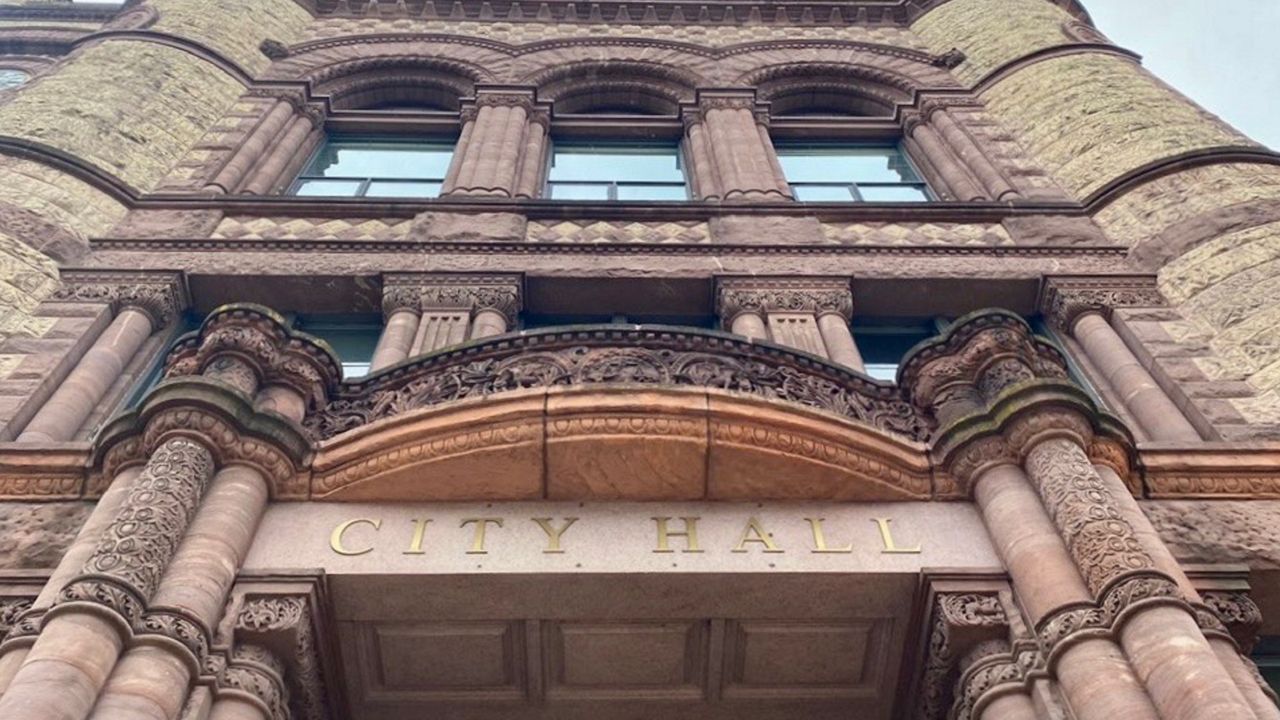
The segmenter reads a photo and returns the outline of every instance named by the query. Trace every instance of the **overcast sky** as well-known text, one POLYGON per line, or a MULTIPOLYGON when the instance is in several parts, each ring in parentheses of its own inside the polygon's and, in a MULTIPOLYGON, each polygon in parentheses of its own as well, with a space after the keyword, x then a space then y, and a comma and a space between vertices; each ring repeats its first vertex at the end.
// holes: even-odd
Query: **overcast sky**
POLYGON ((1280 149, 1280 42, 1280 0, 1083 0, 1098 27, 1115 42, 1142 55, 1147 68, 1254 139, 1280 149))

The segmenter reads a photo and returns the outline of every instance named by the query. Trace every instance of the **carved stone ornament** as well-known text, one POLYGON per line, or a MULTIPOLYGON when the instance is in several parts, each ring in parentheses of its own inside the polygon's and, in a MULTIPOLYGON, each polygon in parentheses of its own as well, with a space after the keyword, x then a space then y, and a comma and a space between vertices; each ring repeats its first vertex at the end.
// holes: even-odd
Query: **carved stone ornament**
POLYGON ((168 564, 184 535, 214 470, 213 458, 208 449, 188 438, 171 438, 155 450, 112 522, 103 532, 94 553, 86 562, 81 573, 63 588, 51 613, 69 603, 91 603, 105 607, 116 614, 131 628, 140 622, 147 601, 155 591, 168 564))
POLYGON ((931 426, 891 387, 883 386, 849 370, 779 348, 752 343, 722 334, 662 327, 599 326, 585 329, 528 331, 422 357, 391 375, 380 375, 363 382, 345 384, 327 406, 309 417, 304 425, 313 439, 325 439, 378 420, 419 408, 528 388, 617 383, 715 388, 824 410, 918 442, 928 439, 931 426))
POLYGON ((508 327, 515 327, 522 306, 521 279, 515 275, 478 276, 468 275, 393 275, 387 277, 384 286, 383 308, 386 315, 400 309, 409 309, 420 313, 425 310, 470 310, 473 314, 487 309, 504 315, 508 327))
POLYGON ((940 720, 947 718, 953 703, 953 684, 959 671, 958 662, 976 646, 991 641, 1007 641, 1009 630, 1004 606, 997 592, 958 592, 937 594, 930 624, 930 638, 914 717, 918 720, 940 720))
POLYGON ((1155 604, 1167 604, 1182 608, 1194 616, 1192 609, 1183 597, 1176 583, 1164 575, 1149 570, 1132 574, 1114 583, 1106 592, 1100 603, 1081 604, 1065 606, 1041 620, 1037 635, 1050 667, 1061 652, 1078 639, 1090 637, 1112 636, 1127 616, 1137 608, 1155 604))
POLYGON ((0 600, 0 641, 6 640, 11 632, 19 623, 22 617, 30 612, 34 598, 5 598, 0 600))
POLYGON ((1249 653, 1257 641, 1263 622, 1263 616, 1260 609, 1247 593, 1226 591, 1208 591, 1200 593, 1206 608, 1217 622, 1232 638, 1244 653, 1249 653))
POLYGON ((283 666, 273 653, 263 647, 247 644, 238 644, 232 648, 231 655, 218 677, 219 688, 236 690, 256 698, 267 709, 271 720, 290 720, 289 703, 289 694, 282 676, 283 666))
POLYGON ((107 272, 83 271, 66 271, 62 275, 63 284, 47 301, 99 303, 110 304, 116 313, 126 308, 138 310, 147 314, 157 329, 168 325, 190 304, 181 277, 176 273, 115 271, 107 272))
POLYGON ((200 374, 220 380, 250 396, 260 385, 277 384, 292 388, 314 406, 321 406, 339 382, 341 370, 333 352, 323 341, 288 328, 283 318, 267 308, 249 304, 226 305, 213 311, 198 330, 179 338, 166 360, 166 378, 200 374))
POLYGON ((1005 640, 994 640, 977 645, 962 659, 960 677, 956 684, 954 703, 951 716, 952 720, 968 720, 980 716, 978 709, 1001 691, 1010 692, 1024 692, 1027 681, 1032 672, 1038 670, 1041 664, 1041 656, 1034 642, 1022 642, 1012 645, 1005 640))
POLYGON ((259 595, 246 597, 236 618, 234 632, 238 647, 254 647, 279 660, 280 675, 287 686, 288 707, 294 720, 327 720, 329 713, 327 709, 325 684, 319 657, 308 599, 300 596, 259 595))
POLYGON ((840 278, 721 278, 717 287, 717 312, 721 319, 722 327, 728 328, 736 316, 745 313, 766 314, 772 312, 810 312, 816 315, 837 314, 847 321, 852 317, 853 303, 849 279, 840 278))
POLYGON ((1113 309, 1123 307, 1161 307, 1166 304, 1153 276, 1118 276, 1114 277, 1047 277, 1041 292, 1040 307, 1045 320, 1054 327, 1069 333, 1078 319, 1085 313, 1093 311, 1108 317, 1113 309))

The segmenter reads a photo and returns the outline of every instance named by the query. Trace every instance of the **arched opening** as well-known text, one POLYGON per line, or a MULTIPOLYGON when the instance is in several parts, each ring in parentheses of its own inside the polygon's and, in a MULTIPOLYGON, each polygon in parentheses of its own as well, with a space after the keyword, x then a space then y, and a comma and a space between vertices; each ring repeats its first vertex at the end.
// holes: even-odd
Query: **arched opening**
POLYGON ((390 58, 377 60, 351 62, 324 68, 313 76, 315 94, 329 96, 331 105, 338 110, 391 110, 453 112, 459 110, 461 98, 474 94, 475 83, 481 78, 478 71, 452 63, 446 64, 428 60, 405 58, 390 58))
POLYGON ((773 116, 829 116, 871 118, 888 118, 893 116, 898 105, 911 102, 912 90, 906 80, 880 72, 873 75, 854 66, 819 63, 800 63, 763 69, 744 79, 746 84, 756 86, 760 98, 771 103, 773 116))
POLYGON ((643 63, 606 63, 592 62, 576 64, 555 70, 535 79, 541 99, 553 101, 556 114, 628 114, 658 116, 673 116, 678 114, 680 102, 693 98, 698 81, 686 73, 662 66, 643 63))

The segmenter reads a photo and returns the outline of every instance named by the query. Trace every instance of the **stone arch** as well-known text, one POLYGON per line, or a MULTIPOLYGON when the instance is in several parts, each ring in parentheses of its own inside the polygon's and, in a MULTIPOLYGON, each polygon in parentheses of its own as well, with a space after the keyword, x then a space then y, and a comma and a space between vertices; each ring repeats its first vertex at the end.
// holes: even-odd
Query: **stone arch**
POLYGON ((358 38, 342 38, 312 47, 273 64, 266 80, 310 81, 317 88, 339 83, 344 78, 355 80, 366 77, 371 84, 379 73, 385 76, 400 74, 404 76, 470 86, 476 83, 502 82, 511 59, 510 54, 492 44, 443 39, 400 39, 378 43, 361 43, 358 38))
POLYGON ((339 63, 320 68, 312 75, 313 91, 318 95, 328 95, 334 109, 376 109, 393 106, 411 106, 440 110, 458 110, 461 98, 473 95, 475 83, 484 80, 484 72, 466 63, 441 59, 407 56, 388 56, 377 58, 339 63))
POLYGON ((893 105, 910 101, 916 92, 924 90, 959 89, 959 85, 946 69, 911 54, 876 50, 864 46, 832 44, 816 47, 794 47, 790 43, 744 46, 727 54, 719 61, 723 84, 757 86, 773 81, 782 83, 785 79, 795 83, 810 75, 816 83, 841 83, 885 104, 893 105))
POLYGON ((766 67, 749 74, 744 79, 744 83, 757 88, 761 100, 771 102, 773 115, 787 115, 814 113, 871 117, 892 117, 897 106, 910 103, 912 99, 911 83, 902 78, 882 73, 870 73, 863 68, 836 63, 799 62, 766 67))
POLYGON ((673 115, 678 112, 679 102, 693 100, 698 80, 696 76, 668 66, 642 62, 585 61, 537 73, 529 82, 537 87, 540 99, 552 101, 557 113, 626 112, 657 115, 673 115))

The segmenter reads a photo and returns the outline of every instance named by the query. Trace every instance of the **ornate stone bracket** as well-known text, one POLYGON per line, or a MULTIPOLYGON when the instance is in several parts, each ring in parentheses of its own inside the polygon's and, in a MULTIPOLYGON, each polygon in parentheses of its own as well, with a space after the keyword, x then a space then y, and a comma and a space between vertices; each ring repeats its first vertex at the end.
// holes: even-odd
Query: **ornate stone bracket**
POLYGON ((1009 620, 1005 612, 1006 601, 1001 599, 1001 593, 1008 595, 1010 591, 994 586, 970 589, 961 587, 935 592, 932 598, 931 612, 926 626, 930 629, 913 718, 917 720, 942 720, 948 717, 955 700, 953 689, 960 671, 959 662, 976 648, 987 643, 998 642, 1007 645, 1010 633, 1009 620))
POLYGON ((52 302, 85 302, 110 304, 116 313, 126 308, 139 310, 150 317, 155 328, 164 327, 176 319, 179 314, 189 306, 190 300, 181 273, 142 271, 136 272, 118 271, 72 270, 63 272, 61 276, 63 284, 47 301, 52 302))
MULTIPOLYGON (((271 667, 282 681, 291 717, 295 720, 327 720, 333 707, 328 701, 327 690, 315 626, 317 597, 313 594, 292 594, 254 593, 240 596, 233 632, 234 647, 229 668, 243 666, 246 658, 257 659, 252 668, 261 674, 263 668, 271 667)), ((270 706, 278 702, 281 695, 275 687, 258 682, 253 685, 260 698, 270 706)))
POLYGON ((522 304, 522 278, 517 275, 415 274, 395 274, 384 277, 383 313, 388 316, 399 309, 410 309, 419 313, 432 309, 466 310, 472 313, 488 310, 502 315, 509 328, 515 327, 522 304))
POLYGON ((1046 321, 1054 327, 1069 332, 1076 320, 1085 312, 1096 311, 1108 316, 1114 309, 1122 307, 1161 307, 1166 304, 1153 276, 1127 276, 1096 277, 1055 276, 1046 278, 1042 285, 1039 306, 1046 321))

